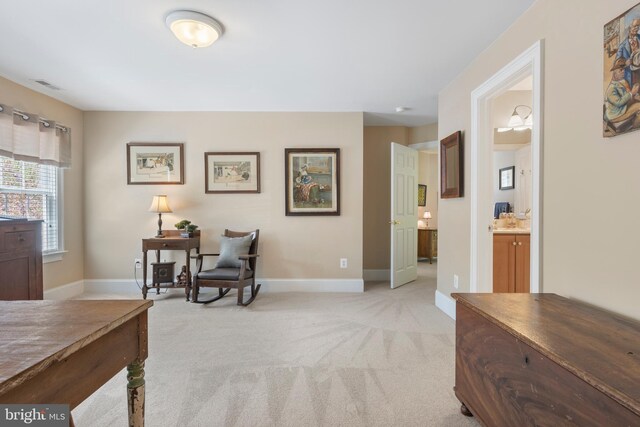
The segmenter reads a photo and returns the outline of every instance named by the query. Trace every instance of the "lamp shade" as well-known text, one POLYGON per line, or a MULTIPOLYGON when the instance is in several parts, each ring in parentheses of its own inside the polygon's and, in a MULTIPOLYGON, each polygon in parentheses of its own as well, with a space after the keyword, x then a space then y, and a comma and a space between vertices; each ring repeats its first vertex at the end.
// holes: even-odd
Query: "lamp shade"
POLYGON ((524 105, 517 105, 514 109, 511 117, 510 118, 506 129, 512 128, 513 130, 520 131, 531 129, 533 124, 532 115, 532 110, 530 106, 524 105))
POLYGON ((168 204, 168 199, 166 195, 154 195, 151 205, 148 212, 163 213, 171 213, 172 211, 168 204))
POLYGON ((177 38, 183 43, 194 48, 207 47, 214 43, 221 35, 223 31, 221 24, 214 19, 198 12, 185 10, 178 10, 167 15, 165 23, 177 38))
POLYGON ((519 127, 524 125, 524 121, 523 120, 520 116, 515 109, 514 109, 513 113, 509 121, 507 126, 510 128, 514 128, 519 127))
POLYGON ((423 215, 424 220, 425 219, 429 219, 432 218, 431 213, 429 211, 425 211, 423 215))

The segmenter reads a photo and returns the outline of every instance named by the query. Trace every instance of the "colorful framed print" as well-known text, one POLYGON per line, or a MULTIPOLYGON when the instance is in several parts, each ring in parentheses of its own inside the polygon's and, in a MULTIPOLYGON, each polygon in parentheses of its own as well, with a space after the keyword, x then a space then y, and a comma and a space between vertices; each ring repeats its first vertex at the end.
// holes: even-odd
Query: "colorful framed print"
POLYGON ((640 129, 640 4, 637 4, 604 25, 604 54, 603 58, 604 76, 603 137, 613 137, 640 129))
POLYGON ((285 212, 287 216, 304 215, 340 215, 340 184, 339 169, 340 165, 339 158, 340 150, 336 148, 329 149, 325 148, 301 149, 286 148, 285 153, 285 181, 286 195, 285 212))

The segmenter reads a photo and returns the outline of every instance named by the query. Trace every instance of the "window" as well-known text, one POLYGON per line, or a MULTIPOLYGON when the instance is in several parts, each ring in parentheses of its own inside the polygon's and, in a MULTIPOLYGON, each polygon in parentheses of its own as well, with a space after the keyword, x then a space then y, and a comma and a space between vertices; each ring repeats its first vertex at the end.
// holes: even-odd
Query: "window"
POLYGON ((61 175, 58 167, 54 166, 14 160, 10 158, 0 156, 0 215, 43 220, 42 232, 43 254, 62 251, 63 247, 61 238, 59 194, 58 189, 61 182, 61 175))

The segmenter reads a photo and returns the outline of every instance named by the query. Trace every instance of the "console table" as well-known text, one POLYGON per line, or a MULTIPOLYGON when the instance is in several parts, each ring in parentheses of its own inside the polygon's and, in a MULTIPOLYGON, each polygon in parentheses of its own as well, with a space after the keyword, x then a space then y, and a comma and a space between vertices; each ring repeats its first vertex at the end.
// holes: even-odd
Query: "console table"
POLYGON ((462 405, 462 414, 476 416, 480 423, 487 426, 640 426, 640 322, 582 303, 552 294, 452 294, 456 301, 456 357, 455 392, 462 405))
POLYGON ((147 310, 153 305, 153 301, 127 300, 66 300, 62 301, 0 301, 0 387, 0 404, 68 404, 71 410, 79 404, 125 367, 127 367, 127 378, 129 426, 142 427, 144 423, 144 400, 145 394, 144 365, 148 352, 147 327, 147 310))
POLYGON ((143 284, 142 289, 143 299, 146 299, 147 295, 149 289, 155 288, 159 294, 159 288, 174 287, 185 288, 186 300, 189 301, 192 280, 190 270, 191 250, 195 249, 197 255, 200 249, 200 231, 198 230, 193 233, 193 237, 180 237, 181 230, 162 230, 164 238, 150 238, 142 239, 143 263, 143 284), (150 249, 156 252, 156 262, 160 262, 160 252, 164 250, 173 250, 184 251, 186 254, 186 280, 184 283, 176 282, 168 284, 152 286, 147 286, 147 253, 150 249))

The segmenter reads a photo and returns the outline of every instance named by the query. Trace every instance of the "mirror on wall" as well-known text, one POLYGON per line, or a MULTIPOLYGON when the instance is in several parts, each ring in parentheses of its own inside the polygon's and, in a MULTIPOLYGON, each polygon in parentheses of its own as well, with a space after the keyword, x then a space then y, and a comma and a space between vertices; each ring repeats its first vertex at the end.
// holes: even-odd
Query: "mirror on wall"
POLYGON ((440 149, 441 157, 441 198, 453 198, 462 197, 463 193, 463 149, 461 131, 458 131, 442 140, 440 149))

